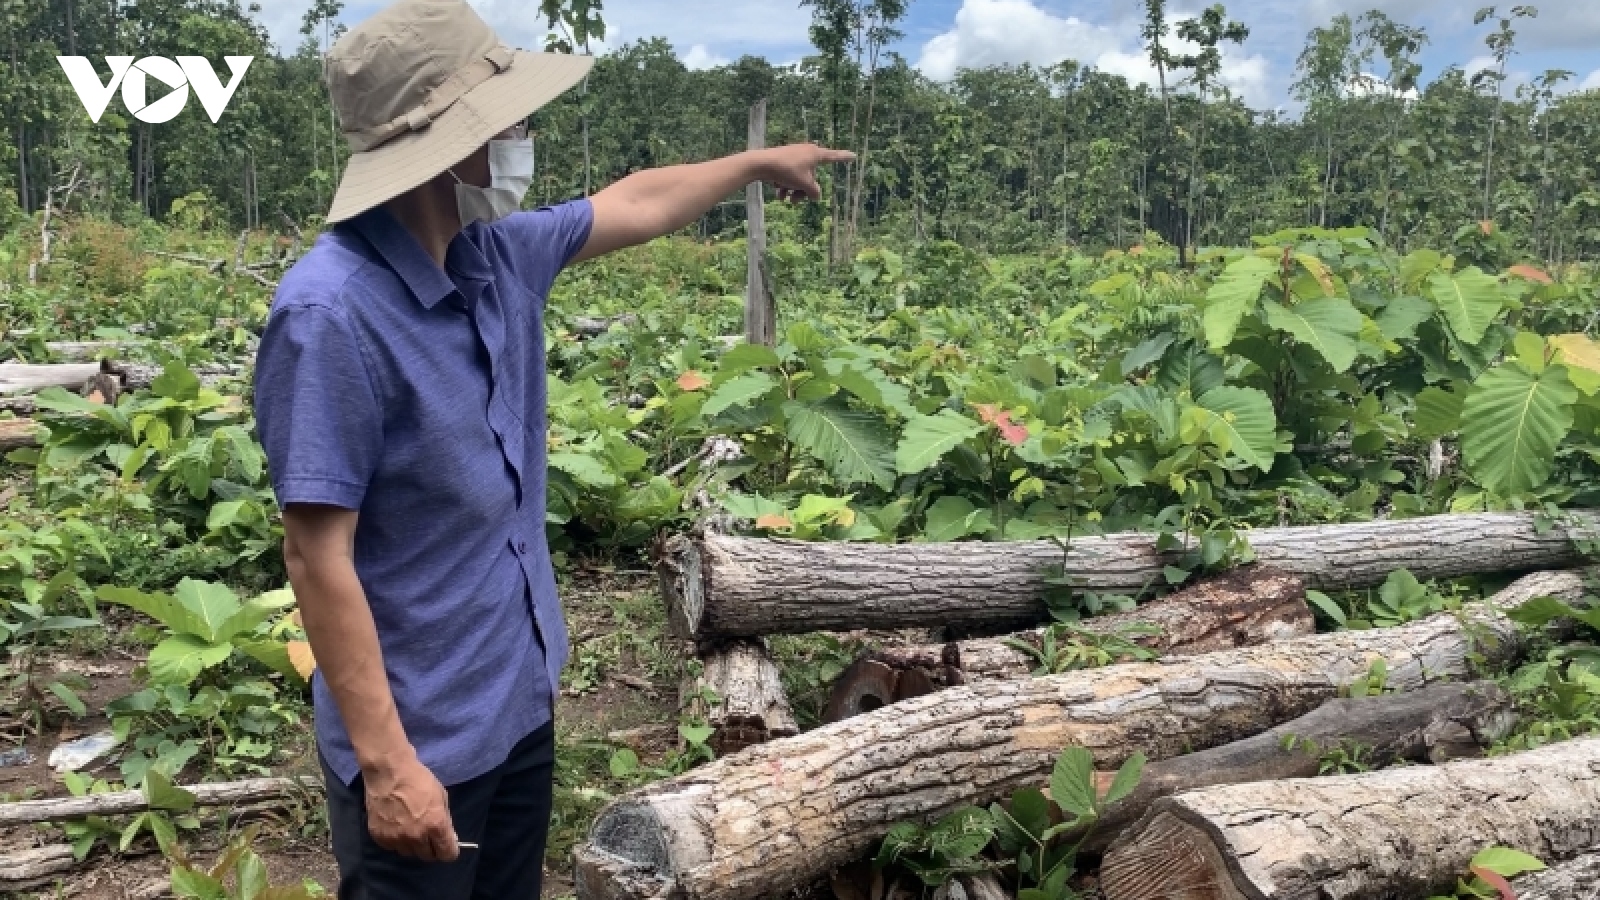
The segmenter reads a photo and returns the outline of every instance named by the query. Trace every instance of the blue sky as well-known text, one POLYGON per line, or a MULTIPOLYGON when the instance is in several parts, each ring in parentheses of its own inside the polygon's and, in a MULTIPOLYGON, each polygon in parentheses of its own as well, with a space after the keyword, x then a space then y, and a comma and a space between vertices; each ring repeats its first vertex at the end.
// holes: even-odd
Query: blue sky
MULTIPOLYGON (((911 0, 902 40, 893 48, 932 77, 945 78, 962 66, 1027 62, 1049 64, 1068 57, 1139 80, 1153 77, 1138 50, 1139 0, 911 0)), ((1379 8, 1401 21, 1427 26, 1433 41, 1423 57, 1429 79, 1453 63, 1475 69, 1490 63, 1483 41, 1488 26, 1473 27, 1472 15, 1485 0, 1231 0, 1228 14, 1253 28, 1252 39, 1242 48, 1228 50, 1223 78, 1254 107, 1290 106, 1288 89, 1307 31, 1339 14, 1379 8)), ((609 45, 656 36, 666 37, 692 66, 716 65, 749 52, 783 64, 807 54, 809 13, 794 0, 604 0, 609 45)), ((1537 20, 1519 24, 1519 54, 1512 62, 1514 83, 1552 67, 1576 72, 1570 86, 1600 87, 1600 2, 1593 0, 1534 0, 1542 13, 1537 20)), ((536 0, 471 0, 474 6, 509 42, 536 48, 543 38, 536 0)), ((291 48, 300 40, 297 30, 308 0, 261 0, 263 20, 281 45, 291 48)), ((383 4, 366 0, 350 0, 343 21, 353 24, 383 4)), ((1205 6, 1205 0, 1173 0, 1176 16, 1192 15, 1205 6)))

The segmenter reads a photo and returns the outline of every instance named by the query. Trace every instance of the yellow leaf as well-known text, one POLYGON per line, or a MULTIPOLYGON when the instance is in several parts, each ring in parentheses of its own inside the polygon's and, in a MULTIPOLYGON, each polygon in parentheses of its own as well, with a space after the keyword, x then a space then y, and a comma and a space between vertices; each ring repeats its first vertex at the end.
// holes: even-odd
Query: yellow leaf
POLYGON ((685 391, 698 391, 711 383, 710 379, 697 371, 689 370, 680 375, 676 382, 679 388, 685 391))
POLYGON ((1556 359, 1567 366, 1572 382, 1584 393, 1591 396, 1600 390, 1600 344, 1582 333, 1550 336, 1546 342, 1556 350, 1556 359))
POLYGON ((755 525, 757 528, 772 530, 793 528, 792 523, 786 516, 778 514, 765 514, 757 518, 755 525))
POLYGON ((286 646, 286 650, 291 663, 295 669, 304 679, 309 680, 316 667, 314 656, 309 643, 302 641, 289 641, 286 646))
POLYGON ((1295 257, 1302 267, 1318 281, 1324 292, 1325 296, 1334 296, 1336 291, 1332 273, 1323 261, 1316 257, 1305 253, 1298 253, 1295 257))

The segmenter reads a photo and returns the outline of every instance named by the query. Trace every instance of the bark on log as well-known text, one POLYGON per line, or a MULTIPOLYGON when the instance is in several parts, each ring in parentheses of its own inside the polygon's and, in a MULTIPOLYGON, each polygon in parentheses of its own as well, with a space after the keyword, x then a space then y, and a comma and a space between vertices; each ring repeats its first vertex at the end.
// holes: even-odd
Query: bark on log
POLYGON ((9 852, 0 856, 0 893, 27 890, 51 882, 55 876, 76 868, 77 861, 70 845, 54 844, 9 852))
POLYGON ((38 425, 32 419, 12 419, 8 420, 0 420, 0 453, 27 447, 37 446, 39 442, 38 425))
MULTIPOLYGON (((1082 629, 1102 634, 1115 634, 1133 625, 1154 628, 1156 633, 1132 637, 1133 642, 1167 656, 1187 656, 1299 637, 1315 632, 1314 616, 1306 602, 1303 582, 1297 577, 1263 565, 1244 566, 1203 581, 1132 611, 1083 620, 1082 629)), ((835 681, 827 710, 829 722, 921 694, 924 681, 933 689, 986 681, 1026 677, 1037 668, 1036 660, 999 638, 983 638, 943 644, 882 649, 866 657, 877 666, 855 665, 835 681), (900 680, 913 682, 903 689, 900 680)), ((1043 642, 1043 628, 1010 637, 1037 647, 1043 642)))
POLYGON ((570 321, 570 326, 572 333, 585 337, 595 337, 605 333, 615 324, 627 326, 637 322, 637 316, 630 313, 607 317, 597 317, 575 316, 570 321))
POLYGON ((1105 855, 1099 882, 1107 900, 1286 900, 1368 900, 1420 896, 1452 886, 1477 852, 1492 845, 1516 848, 1550 863, 1569 859, 1593 847, 1600 838, 1600 739, 1581 739, 1510 756, 1325 778, 1270 782, 1205 789, 1162 800, 1105 855))
POLYGON ((1520 900, 1600 900, 1600 846, 1596 846, 1577 858, 1552 866, 1548 870, 1514 879, 1512 883, 1520 900))
MULTIPOLYGON (((951 626, 984 628, 995 634, 1047 621, 1045 602, 1049 569, 1063 561, 1060 549, 1048 542, 909 544, 831 543, 744 538, 709 534, 699 537, 677 536, 668 542, 659 567, 673 633, 693 639, 836 630, 951 626)), ((1565 568, 1583 562, 1563 526, 1540 532, 1534 513, 1452 515, 1329 526, 1256 529, 1247 535, 1259 561, 1303 578, 1307 587, 1323 590, 1379 585, 1397 568, 1407 568, 1420 579, 1565 568)), ((1079 589, 1137 593, 1156 581, 1171 558, 1156 551, 1152 534, 1123 534, 1074 540, 1065 573, 1079 589)), ((1590 531, 1598 520, 1592 514, 1572 513, 1590 531)))
POLYGON ((1392 689, 1402 692, 1468 677, 1474 659, 1492 664, 1514 658, 1524 650, 1517 628, 1499 611, 1542 595, 1574 601, 1585 591, 1581 574, 1557 573, 1524 577, 1486 603, 1398 628, 1321 635, 1215 654, 955 688, 756 747, 620 798, 598 816, 579 866, 580 899, 662 897, 692 900, 735 900, 772 895, 806 884, 865 852, 896 822, 936 817, 964 805, 992 802, 1017 786, 1043 783, 1063 747, 1085 746, 1101 768, 1115 768, 1138 750, 1157 761, 1239 740, 1308 713, 1384 660, 1392 689))
MULTIPOLYGON (((149 808, 143 791, 120 791, 85 796, 23 801, 0 804, 0 827, 80 818, 91 815, 115 815, 144 812, 149 808)), ((309 792, 321 792, 321 784, 315 780, 299 780, 292 778, 260 778, 229 782, 182 786, 195 796, 195 806, 220 806, 302 796, 309 792)))
POLYGON ((779 670, 768 654, 764 642, 757 640, 734 640, 702 656, 702 673, 699 677, 686 679, 681 689, 681 705, 692 716, 704 719, 713 729, 710 745, 719 757, 776 738, 799 734, 799 728, 783 688, 779 670), (705 693, 708 689, 717 699, 708 703, 705 693))
MULTIPOLYGON (((1403 761, 1440 763, 1448 760, 1480 756, 1496 741, 1508 735, 1517 721, 1511 697, 1495 683, 1437 684, 1414 692, 1329 700, 1314 711, 1255 736, 1214 748, 1149 764, 1136 790, 1104 813, 1083 845, 1085 851, 1098 852, 1162 798, 1200 788, 1318 776, 1324 751, 1342 750, 1363 766, 1376 769, 1403 761)), ((1065 839, 1074 840, 1084 832, 1076 832, 1065 839)))

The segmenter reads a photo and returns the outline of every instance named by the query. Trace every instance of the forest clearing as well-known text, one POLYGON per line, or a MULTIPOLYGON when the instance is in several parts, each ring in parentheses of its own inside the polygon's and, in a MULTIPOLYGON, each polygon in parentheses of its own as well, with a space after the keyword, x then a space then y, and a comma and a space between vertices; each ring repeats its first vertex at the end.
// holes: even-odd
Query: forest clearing
MULTIPOLYGON (((1141 2, 1156 86, 1074 64, 972 69, 936 84, 885 51, 905 3, 814 1, 816 57, 786 70, 756 58, 690 71, 661 40, 626 44, 599 59, 585 87, 535 114, 540 169, 528 207, 584 195, 639 169, 809 139, 858 153, 824 172, 822 204, 778 205, 756 185, 681 233, 570 268, 547 299, 547 537, 573 650, 558 689, 555 793, 543 891, 550 900, 1590 900, 1600 878, 1600 91, 1567 91, 1564 72, 1508 83, 1524 6, 1479 16, 1496 68, 1420 79, 1425 32, 1375 11, 1315 30, 1300 61, 1297 119, 1251 111, 1218 80, 1221 48, 1249 37, 1221 5, 1181 22, 1157 0, 1141 2)), ((69 92, 0 79, 14 110, 0 228, 0 897, 280 900, 332 895, 338 880, 312 723, 312 654, 285 565, 283 525, 255 415, 254 364, 276 287, 318 238, 343 150, 316 72, 340 8, 313 7, 298 54, 274 55, 251 17, 229 2, 141 2, 141 19, 38 1, 7 26, 25 58, 69 33, 82 54, 134 39, 151 55, 259 45, 254 93, 216 129, 195 111, 156 128, 112 113, 90 124, 69 92)), ((584 52, 605 34, 598 3, 545 2, 557 52, 584 52)))

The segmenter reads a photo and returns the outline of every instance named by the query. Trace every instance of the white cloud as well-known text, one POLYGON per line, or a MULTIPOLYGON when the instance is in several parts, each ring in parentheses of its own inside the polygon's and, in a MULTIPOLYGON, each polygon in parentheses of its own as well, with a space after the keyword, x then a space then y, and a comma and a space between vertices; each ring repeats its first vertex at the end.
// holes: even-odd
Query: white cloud
MULTIPOLYGON (((1070 58, 1137 83, 1157 84, 1158 76, 1141 46, 1136 23, 1125 18, 1108 26, 1055 15, 1026 0, 964 0, 951 29, 925 42, 917 66, 932 79, 946 80, 962 68, 1028 63, 1047 66, 1070 58)), ((1248 102, 1268 103, 1277 90, 1270 60, 1235 47, 1224 47, 1221 82, 1248 102)), ((1190 52, 1196 48, 1176 40, 1171 47, 1176 52, 1190 52)), ((1175 20, 1188 17, 1182 14, 1173 14, 1175 20)))
POLYGON ((1595 90, 1600 89, 1600 69, 1598 69, 1588 75, 1580 85, 1580 90, 1595 90))
POLYGON ((695 44, 680 58, 685 67, 691 70, 698 70, 714 68, 727 65, 732 61, 727 58, 713 53, 703 44, 695 44))

